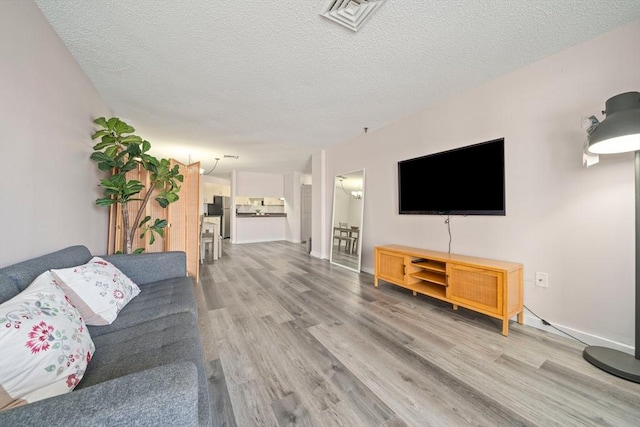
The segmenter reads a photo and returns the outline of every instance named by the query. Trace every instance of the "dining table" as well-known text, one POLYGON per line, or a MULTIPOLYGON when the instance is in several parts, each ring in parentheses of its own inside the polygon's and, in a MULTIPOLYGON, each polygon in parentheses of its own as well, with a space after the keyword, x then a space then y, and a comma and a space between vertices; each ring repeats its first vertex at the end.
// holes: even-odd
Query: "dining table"
POLYGON ((333 236, 334 240, 338 238, 338 249, 340 246, 340 242, 343 241, 345 242, 345 250, 350 253, 354 253, 357 249, 357 245, 359 237, 359 228, 347 227, 338 227, 333 227, 333 236))

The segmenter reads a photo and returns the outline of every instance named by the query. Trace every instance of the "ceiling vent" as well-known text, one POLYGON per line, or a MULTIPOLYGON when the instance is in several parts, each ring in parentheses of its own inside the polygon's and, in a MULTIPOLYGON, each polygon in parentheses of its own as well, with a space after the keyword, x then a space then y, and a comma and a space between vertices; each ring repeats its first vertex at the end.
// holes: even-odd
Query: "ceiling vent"
POLYGON ((320 14, 325 17, 354 31, 358 31, 378 7, 381 6, 384 0, 328 0, 320 14))

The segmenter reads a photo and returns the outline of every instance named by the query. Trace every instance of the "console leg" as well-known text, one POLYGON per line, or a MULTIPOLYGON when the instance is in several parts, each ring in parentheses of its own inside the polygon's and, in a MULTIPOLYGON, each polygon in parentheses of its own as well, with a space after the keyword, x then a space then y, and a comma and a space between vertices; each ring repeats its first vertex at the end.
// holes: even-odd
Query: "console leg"
POLYGON ((454 310, 458 310, 458 305, 456 304, 452 304, 453 311, 454 310))
POLYGON ((504 321, 503 322, 502 335, 507 336, 508 336, 509 320, 510 319, 506 318, 502 320, 504 321))
POLYGON ((524 310, 523 310, 519 312, 517 316, 517 321, 519 324, 523 324, 524 318, 524 310))

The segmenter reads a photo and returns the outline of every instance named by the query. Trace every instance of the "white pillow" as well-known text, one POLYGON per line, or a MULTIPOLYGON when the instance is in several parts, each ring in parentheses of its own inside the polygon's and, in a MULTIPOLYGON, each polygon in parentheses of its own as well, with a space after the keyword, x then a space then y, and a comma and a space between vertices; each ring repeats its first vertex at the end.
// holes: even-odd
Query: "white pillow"
POLYGON ((69 301, 64 293, 55 282, 51 273, 47 271, 36 278, 29 287, 19 294, 0 305, 0 410, 2 410, 66 393, 74 389, 82 378, 95 349, 87 328, 79 312, 69 301))
POLYGON ((55 269, 51 270, 58 283, 82 315, 87 325, 97 326, 111 324, 116 318, 121 309, 132 299, 139 294, 140 290, 136 284, 112 264, 99 257, 93 257, 89 263, 79 266, 63 269, 55 269))

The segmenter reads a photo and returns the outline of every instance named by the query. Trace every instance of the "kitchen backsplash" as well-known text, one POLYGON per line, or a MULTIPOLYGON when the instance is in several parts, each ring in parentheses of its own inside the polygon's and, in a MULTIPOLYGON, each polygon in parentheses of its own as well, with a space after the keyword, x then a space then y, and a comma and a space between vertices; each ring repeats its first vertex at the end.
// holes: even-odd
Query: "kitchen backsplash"
POLYGON ((270 205, 264 206, 258 205, 254 206, 250 205, 237 205, 237 213, 255 213, 257 208, 263 213, 284 213, 284 206, 279 205, 277 206, 270 205))

